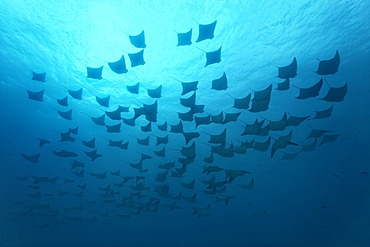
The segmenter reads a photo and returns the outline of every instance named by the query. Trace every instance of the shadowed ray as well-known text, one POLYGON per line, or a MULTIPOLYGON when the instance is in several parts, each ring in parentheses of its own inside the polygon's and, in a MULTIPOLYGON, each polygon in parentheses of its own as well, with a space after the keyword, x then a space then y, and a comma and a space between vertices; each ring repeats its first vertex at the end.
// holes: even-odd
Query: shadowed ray
POLYGON ((177 46, 181 46, 190 45, 192 44, 191 40, 192 36, 192 30, 191 28, 188 32, 182 33, 177 33, 178 41, 178 42, 177 46))
POLYGON ((144 55, 144 49, 136 53, 129 53, 128 55, 130 59, 131 63, 131 67, 135 67, 140 65, 144 65, 145 63, 143 55, 144 55))
POLYGON ((320 119, 329 118, 332 114, 333 110, 333 106, 332 104, 329 108, 321 111, 315 111, 315 116, 311 119, 320 119))
POLYGON ((110 133, 120 133, 121 131, 121 123, 117 123, 119 124, 111 125, 105 125, 106 127, 107 132, 110 133))
POLYGON ((151 122, 148 122, 148 124, 144 126, 142 126, 140 127, 142 132, 151 132, 152 130, 151 122))
POLYGON ((28 98, 31 100, 42 102, 44 101, 44 97, 43 99, 44 94, 44 90, 38 91, 34 91, 26 90, 28 94, 28 98))
POLYGON ((323 144, 333 142, 335 142, 337 139, 341 134, 324 134, 322 139, 319 145, 320 147, 323 144))
POLYGON ((46 82, 45 78, 46 76, 46 72, 44 73, 37 73, 32 71, 32 80, 43 82, 46 82))
POLYGON ((53 154, 59 157, 76 157, 78 156, 77 153, 70 151, 68 151, 63 149, 61 150, 53 150, 53 154))
POLYGON ((226 90, 228 88, 227 81, 226 73, 224 72, 222 76, 219 78, 212 81, 212 89, 217 90, 226 90))
POLYGON ((161 98, 162 86, 163 85, 158 86, 157 88, 153 89, 147 89, 148 96, 152 98, 161 98))
POLYGON ((218 50, 210 52, 206 52, 206 62, 205 67, 210 65, 213 64, 221 62, 221 48, 222 48, 221 46, 218 50))
POLYGON ((87 69, 87 78, 89 78, 101 80, 102 79, 102 75, 103 67, 105 66, 100 66, 102 67, 94 68, 90 67, 86 67, 87 69))
POLYGON ((183 137, 184 135, 186 146, 192 139, 197 138, 201 135, 197 132, 183 132, 183 137))
POLYGON ((277 83, 277 87, 276 90, 283 91, 288 90, 290 87, 290 79, 288 78, 283 81, 284 82, 277 83))
POLYGON ((198 37, 196 41, 197 42, 199 42, 208 39, 213 39, 214 35, 214 31, 217 23, 217 20, 212 23, 208 24, 199 24, 199 32, 198 37))
POLYGON ((68 106, 68 98, 66 95, 65 97, 61 99, 57 99, 57 103, 62 106, 68 106))
POLYGON ((317 83, 310 87, 306 88, 299 88, 299 95, 295 98, 300 99, 305 99, 312 98, 318 96, 322 87, 323 81, 323 79, 319 79, 321 80, 317 82, 317 83))
POLYGON ((77 90, 68 90, 69 95, 73 98, 78 100, 82 100, 82 96, 83 88, 81 88, 77 90))
POLYGON ((127 72, 129 71, 126 68, 125 58, 123 54, 120 59, 118 61, 112 62, 108 62, 108 64, 112 71, 118 74, 128 73, 127 72))
POLYGON ((263 142, 254 141, 254 143, 253 148, 258 151, 265 152, 267 151, 270 145, 271 141, 271 137, 267 137, 269 138, 265 141, 263 142))
POLYGON ((194 121, 195 119, 195 124, 196 128, 200 125, 209 125, 211 122, 211 116, 209 115, 205 116, 203 116, 201 117, 195 116, 194 121))
POLYGON ((97 103, 100 103, 98 104, 104 107, 109 107, 110 95, 109 95, 105 97, 100 97, 96 96, 96 99, 97 103))
POLYGON ((323 60, 319 62, 318 68, 316 72, 317 74, 322 75, 326 75, 335 74, 338 70, 338 68, 340 64, 340 56, 338 51, 337 50, 335 56, 331 59, 327 60, 323 60))
POLYGON ((140 84, 139 82, 133 85, 127 85, 126 87, 129 92, 133 94, 139 94, 139 88, 140 84))
POLYGON ((347 81, 343 86, 339 87, 330 87, 328 92, 327 93, 321 100, 323 100, 329 102, 339 102, 343 101, 345 96, 346 96, 348 89, 347 81))
POLYGON ((297 74, 297 61, 295 57, 294 58, 291 64, 287 66, 283 67, 278 67, 278 77, 282 79, 294 78, 297 74))
POLYGON ((228 122, 233 122, 237 121, 239 116, 240 116, 241 112, 236 112, 238 113, 225 113, 224 118, 223 124, 230 123, 228 122))
POLYGON ((193 92, 193 93, 190 97, 186 98, 180 98, 180 104, 186 107, 190 107, 190 108, 194 106, 196 101, 196 92, 193 92))
POLYGON ((142 32, 140 34, 133 36, 135 35, 129 35, 129 37, 131 44, 135 46, 137 48, 144 48, 146 47, 145 40, 145 34, 143 29, 142 32))

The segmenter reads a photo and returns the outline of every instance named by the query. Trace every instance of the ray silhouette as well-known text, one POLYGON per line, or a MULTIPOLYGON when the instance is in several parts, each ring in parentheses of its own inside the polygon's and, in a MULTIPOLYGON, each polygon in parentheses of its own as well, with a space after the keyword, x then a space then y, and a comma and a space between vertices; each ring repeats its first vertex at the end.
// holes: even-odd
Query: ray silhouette
POLYGON ((204 113, 204 109, 205 105, 195 105, 191 107, 191 111, 192 110, 194 114, 200 113, 204 113))
POLYGON ((181 154, 186 157, 196 157, 196 149, 195 142, 194 142, 189 146, 187 147, 185 146, 181 148, 181 154))
POLYGON ((197 138, 201 135, 197 132, 183 132, 183 137, 184 135, 186 146, 192 139, 197 138))
POLYGON ((81 140, 81 142, 82 142, 84 146, 91 148, 95 148, 95 144, 96 140, 95 138, 90 139, 92 140, 86 141, 81 140))
POLYGON ((162 137, 157 136, 156 138, 157 142, 156 140, 156 145, 164 144, 168 144, 169 140, 169 138, 167 134, 166 136, 162 137))
POLYGON ((108 146, 113 147, 117 147, 121 149, 126 150, 128 149, 129 142, 128 141, 124 143, 123 144, 123 140, 116 141, 112 140, 108 140, 109 144, 108 142, 108 146))
POLYGON ((115 120, 120 120, 122 119, 121 114, 123 111, 121 110, 127 110, 124 108, 122 108, 118 106, 116 110, 112 111, 104 111, 106 116, 108 116, 110 119, 115 120))
POLYGON ((184 113, 178 112, 178 116, 180 120, 185 121, 192 122, 194 119, 193 114, 194 116, 194 113, 192 109, 188 110, 190 111, 184 113))
POLYGON ((320 119, 329 118, 332 114, 333 110, 333 106, 332 104, 329 108, 321 111, 315 111, 315 116, 311 119, 320 119))
POLYGON ((83 168, 85 167, 85 163, 78 161, 74 159, 71 161, 71 169, 79 168, 83 168))
POLYGON ((126 87, 128 91, 132 94, 139 94, 139 88, 140 84, 139 82, 133 85, 127 85, 126 87))
POLYGON ((212 123, 223 124, 224 118, 222 110, 219 114, 215 115, 211 115, 211 121, 212 123))
POLYGON ((116 73, 119 74, 127 73, 129 71, 126 68, 126 64, 124 55, 122 55, 120 59, 118 61, 112 62, 108 62, 108 64, 111 70, 116 73))
POLYGON ((243 142, 238 146, 234 146, 234 153, 237 154, 246 154, 248 148, 248 144, 247 142, 243 142))
POLYGON ((137 124, 135 122, 136 118, 132 117, 134 118, 128 118, 130 119, 126 118, 122 118, 123 123, 125 123, 125 124, 133 127, 137 124))
POLYGON ((143 108, 145 117, 146 117, 147 121, 154 122, 158 121, 157 120, 158 106, 158 101, 156 100, 151 104, 143 104, 143 108))
POLYGON ((227 79, 225 71, 222 76, 219 78, 212 81, 212 89, 217 90, 226 90, 228 87, 227 82, 228 84, 227 79))
POLYGON ((208 134, 210 137, 208 142, 214 144, 225 144, 226 142, 226 128, 224 128, 224 129, 220 134, 214 135, 208 134))
POLYGON ((140 126, 142 132, 151 132, 152 130, 151 122, 148 122, 148 124, 144 126, 140 126))
POLYGON ((233 108, 240 109, 248 109, 249 107, 249 106, 251 99, 251 94, 248 94, 248 95, 244 97, 239 99, 232 96, 228 94, 230 97, 234 99, 234 101, 233 108))
POLYGON ((315 138, 313 142, 310 144, 306 144, 302 145, 301 150, 302 151, 310 152, 314 151, 317 145, 317 139, 315 138))
POLYGON ((223 124, 230 123, 228 122, 233 122, 237 121, 238 117, 240 116, 241 112, 236 112, 238 113, 225 113, 223 124))
POLYGON ((104 107, 109 107, 110 95, 109 95, 105 97, 100 97, 96 96, 96 100, 98 104, 104 107))
POLYGON ((148 146, 149 145, 149 141, 150 139, 148 135, 147 137, 142 139, 138 138, 137 139, 137 143, 141 145, 148 146))
POLYGON ((264 120, 260 121, 259 122, 256 118, 253 124, 249 124, 243 123, 245 124, 244 131, 241 135, 243 136, 246 135, 260 135, 264 136, 268 135, 269 129, 265 128, 262 128, 263 125, 265 121, 264 120))
POLYGON ((135 46, 137 48, 144 48, 146 47, 145 40, 145 34, 143 29, 142 32, 140 34, 136 35, 129 35, 129 37, 131 44, 135 46))
POLYGON ((209 125, 211 122, 211 116, 209 115, 200 117, 196 116, 194 117, 196 129, 199 125, 209 125))
POLYGON ((170 125, 170 132, 175 133, 183 133, 183 124, 181 120, 180 120, 178 124, 174 125, 170 125))
POLYGON ((144 57, 144 49, 142 49, 142 50, 136 53, 129 53, 128 55, 130 59, 131 63, 131 67, 135 67, 140 65, 144 65, 145 63, 143 55, 144 57))
POLYGON ((190 45, 192 44, 191 40, 192 36, 192 30, 191 28, 188 32, 182 33, 177 33, 178 41, 178 42, 177 46, 181 46, 190 45))
POLYGON ((317 129, 311 128, 311 132, 310 133, 305 140, 313 138, 319 138, 324 134, 332 131, 317 129))
POLYGON ((287 66, 283 67, 278 67, 278 77, 282 79, 294 78, 297 74, 297 61, 295 57, 294 58, 291 64, 287 66))
POLYGON ((46 72, 44 73, 37 73, 32 71, 32 80, 43 82, 46 82, 45 78, 46 76, 46 72))
POLYGON ((40 161, 40 157, 41 153, 32 154, 28 154, 20 152, 19 152, 15 150, 16 152, 20 154, 22 158, 26 160, 31 162, 32 163, 39 163, 40 161))
POLYGON ((206 163, 213 163, 214 161, 214 156, 212 152, 211 152, 210 156, 204 158, 203 161, 206 163))
POLYGON ((287 115, 285 112, 283 116, 280 120, 276 121, 272 121, 268 120, 269 122, 266 126, 269 130, 276 131, 281 131, 285 129, 287 125, 287 115))
POLYGON ((180 98, 180 104, 186 107, 190 107, 191 108, 195 106, 196 98, 196 92, 193 92, 193 93, 190 97, 186 98, 180 98))
POLYGON ((277 83, 277 87, 276 90, 283 91, 288 90, 290 87, 290 79, 288 78, 283 81, 284 82, 277 83))
POLYGON ((97 149, 96 149, 92 151, 84 151, 84 153, 92 160, 90 161, 95 161, 97 159, 101 157, 103 157, 103 155, 97 153, 97 149))
POLYGON ((279 136, 274 142, 271 149, 271 156, 270 156, 272 159, 277 150, 286 148, 288 145, 292 145, 297 146, 298 144, 291 141, 292 135, 292 129, 287 135, 279 136))
POLYGON ((162 124, 158 124, 157 127, 160 131, 167 131, 167 122, 166 121, 162 124))
POLYGON ((329 102, 339 102, 343 101, 347 93, 348 89, 347 81, 343 86, 339 87, 330 87, 328 92, 327 93, 321 100, 323 100, 329 102))
POLYGON ((43 95, 44 97, 44 90, 38 91, 34 91, 26 90, 28 95, 28 99, 36 101, 43 102, 44 100, 43 95))
POLYGON ((75 142, 75 138, 71 136, 71 132, 69 130, 65 132, 59 132, 60 134, 60 142, 75 142))
POLYGON ((266 111, 269 109, 270 99, 270 95, 268 95, 266 99, 258 101, 251 100, 251 106, 249 110, 249 111, 254 113, 266 111))
POLYGON ((306 88, 299 88, 299 95, 295 98, 300 99, 306 99, 318 96, 322 87, 323 81, 321 78, 317 83, 310 87, 306 88))
POLYGON ((102 75, 103 67, 105 66, 102 66, 97 68, 87 67, 86 65, 87 71, 87 78, 89 78, 101 80, 102 79, 102 75))
POLYGON ((107 114, 102 114, 101 116, 97 117, 92 117, 86 114, 81 112, 81 114, 82 114, 90 118, 96 125, 105 126, 105 115, 107 114))
POLYGON ((211 64, 220 63, 221 61, 221 48, 222 48, 221 46, 218 50, 210 52, 206 52, 206 62, 205 67, 211 65, 211 64))
POLYGON ((78 100, 82 100, 82 96, 83 88, 81 88, 77 90, 68 90, 69 95, 73 98, 78 100))
POLYGON ((217 20, 209 24, 199 24, 199 32, 198 37, 196 41, 197 42, 199 42, 208 39, 213 39, 214 35, 214 31, 217 23, 217 20))
POLYGON ((119 124, 111 125, 105 125, 106 127, 106 129, 108 133, 119 133, 121 132, 120 127, 121 129, 121 123, 117 123, 119 124))
POLYGON ((292 153, 287 153, 283 152, 282 151, 283 155, 280 160, 291 160, 295 158, 296 158, 296 157, 299 153, 300 152, 292 153))
POLYGON ((293 116, 289 114, 289 116, 287 120, 287 126, 296 126, 294 127, 298 126, 304 121, 310 117, 311 116, 302 116, 304 117, 293 116))
POLYGON ((194 190, 195 186, 195 179, 191 180, 193 181, 187 183, 183 182, 181 182, 181 186, 183 186, 185 188, 190 190, 194 190))
POLYGON ((335 56, 331 59, 327 60, 323 60, 319 62, 318 68, 316 72, 317 74, 322 75, 326 75, 335 74, 338 70, 338 68, 340 64, 340 56, 338 51, 337 50, 335 56))
POLYGON ((234 147, 232 143, 229 147, 227 147, 226 149, 225 144, 220 144, 221 148, 217 149, 214 153, 215 153, 221 156, 221 157, 225 157, 230 158, 234 156, 234 147))
POLYGON ((238 184, 239 187, 243 189, 247 189, 248 190, 253 189, 254 185, 254 178, 252 178, 250 182, 247 184, 238 184))
POLYGON ((320 146, 326 143, 335 142, 337 139, 341 134, 324 134, 322 139, 319 145, 320 146))
POLYGON ((265 141, 263 142, 254 141, 253 148, 254 149, 258 151, 265 152, 267 151, 270 145, 271 141, 271 137, 267 137, 269 138, 265 141))
POLYGON ((165 146, 163 146, 160 150, 156 151, 154 151, 154 154, 159 157, 165 157, 165 146))
POLYGON ((68 120, 72 120, 72 109, 65 111, 63 111, 57 110, 57 112, 61 118, 68 120))
POLYGON ((147 89, 148 96, 152 98, 161 98, 162 86, 163 85, 158 86, 157 88, 153 89, 147 89))
POLYGON ((59 157, 76 157, 78 156, 77 153, 70 151, 68 151, 63 149, 58 151, 57 150, 53 150, 53 154, 59 157))
POLYGON ((76 128, 69 128, 68 132, 69 131, 72 135, 73 134, 77 135, 78 133, 78 131, 79 127, 74 127, 76 128))
POLYGON ((270 98, 272 90, 272 84, 269 85, 269 86, 262 90, 258 91, 254 91, 252 101, 263 101, 270 98))
POLYGON ((46 139, 38 138, 37 138, 39 141, 39 147, 41 147, 47 144, 50 144, 52 142, 46 139))
POLYGON ((62 106, 68 106, 68 98, 66 95, 65 97, 61 99, 57 99, 57 103, 62 106))

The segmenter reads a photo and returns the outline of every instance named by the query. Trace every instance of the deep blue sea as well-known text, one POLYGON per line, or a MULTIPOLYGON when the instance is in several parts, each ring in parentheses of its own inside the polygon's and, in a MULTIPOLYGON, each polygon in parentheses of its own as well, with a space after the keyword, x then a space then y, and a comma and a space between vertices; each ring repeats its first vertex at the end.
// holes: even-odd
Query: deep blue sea
POLYGON ((370 106, 370 2, 362 0, 342 1, 319 0, 279 1, 243 0, 174 1, 144 0, 88 1, 0 0, 0 246, 156 246, 160 247, 277 246, 370 246, 370 106))

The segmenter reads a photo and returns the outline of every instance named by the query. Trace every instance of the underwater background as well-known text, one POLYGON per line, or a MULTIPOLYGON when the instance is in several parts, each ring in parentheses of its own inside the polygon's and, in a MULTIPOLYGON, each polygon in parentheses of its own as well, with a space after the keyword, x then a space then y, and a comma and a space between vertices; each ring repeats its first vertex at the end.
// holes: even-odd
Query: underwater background
POLYGON ((370 236, 369 101, 370 81, 370 1, 347 1, 182 1, 2 1, 0 5, 0 224, 0 246, 370 246, 370 236))

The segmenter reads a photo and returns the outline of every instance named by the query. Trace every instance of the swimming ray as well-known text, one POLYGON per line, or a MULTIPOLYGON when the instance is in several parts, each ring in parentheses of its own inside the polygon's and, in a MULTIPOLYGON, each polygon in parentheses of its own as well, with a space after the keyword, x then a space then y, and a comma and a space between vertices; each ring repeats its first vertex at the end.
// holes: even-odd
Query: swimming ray
POLYGON ((34 91, 26 90, 28 95, 28 98, 31 100, 42 102, 44 101, 44 97, 43 99, 44 94, 44 90, 38 91, 34 91))
POLYGON ((41 153, 34 154, 32 155, 24 153, 19 152, 17 151, 20 155, 21 153, 22 158, 33 163, 37 163, 41 162, 39 160, 41 153))
POLYGON ((224 128, 224 129, 220 134, 214 135, 209 134, 210 137, 208 142, 210 143, 217 144, 225 144, 226 142, 226 128, 224 128))
POLYGON ((270 98, 272 90, 272 84, 269 85, 269 86, 262 90, 256 91, 254 91, 252 101, 263 101, 270 98))
POLYGON ((251 99, 251 94, 248 94, 248 95, 244 97, 239 99, 237 98, 235 98, 230 95, 228 95, 234 99, 234 101, 233 108, 240 109, 248 109, 249 107, 249 106, 251 99))
POLYGON ((32 80, 43 82, 46 82, 45 78, 46 76, 46 72, 42 73, 37 73, 32 71, 32 80))
POLYGON ((112 71, 118 74, 120 74, 127 73, 128 71, 126 67, 125 58, 123 54, 120 59, 118 61, 112 62, 108 62, 108 64, 112 71))
POLYGON ((269 95, 266 99, 259 101, 250 101, 252 102, 251 109, 250 107, 249 111, 254 113, 266 111, 269 109, 270 97, 269 95))
POLYGON ((227 79, 225 71, 222 76, 220 78, 213 80, 212 81, 212 89, 217 90, 226 90, 228 87, 227 82, 228 84, 227 79))
POLYGON ((131 44, 135 46, 137 48, 144 48, 146 47, 145 40, 145 34, 143 29, 142 32, 140 34, 136 35, 129 35, 129 37, 131 44))
POLYGON ((321 111, 317 111, 316 110, 315 115, 312 119, 320 119, 329 118, 332 114, 333 110, 333 106, 332 104, 329 108, 321 111))
POLYGON ((277 87, 276 90, 283 91, 288 90, 290 87, 290 79, 288 78, 283 81, 284 82, 277 83, 277 87))
POLYGON ((64 119, 68 120, 72 120, 72 109, 71 109, 67 111, 63 111, 57 110, 57 111, 60 117, 62 117, 64 119))
POLYGON ((337 50, 335 56, 331 59, 327 60, 323 60, 319 62, 318 68, 316 72, 317 74, 322 75, 326 75, 335 74, 338 70, 338 68, 340 64, 340 56, 338 51, 337 50))
POLYGON ((95 144, 96 140, 95 137, 90 140, 88 141, 82 141, 83 145, 90 148, 95 148, 95 144))
POLYGON ((237 121, 238 117, 240 116, 241 112, 236 112, 238 113, 225 113, 224 120, 223 119, 223 124, 230 123, 228 122, 233 122, 237 121))
POLYGON ((131 63, 131 67, 135 67, 140 65, 144 65, 145 63, 143 55, 144 55, 144 49, 142 49, 142 50, 136 53, 129 53, 128 55, 130 59, 131 63))
POLYGON ((248 147, 248 142, 246 141, 244 142, 243 142, 238 146, 234 146, 234 153, 239 154, 246 154, 248 147))
POLYGON ((266 126, 269 130, 276 131, 281 131, 285 129, 287 125, 287 115, 285 112, 281 120, 275 121, 269 121, 269 122, 266 126))
POLYGON ((220 148, 213 153, 215 153, 223 157, 225 157, 230 158, 234 156, 234 147, 232 143, 227 149, 225 146, 225 144, 220 144, 224 147, 220 148))
POLYGON ((100 97, 96 96, 96 99, 97 103, 100 103, 98 104, 104 107, 109 107, 110 95, 109 95, 105 97, 100 97))
POLYGON ((81 114, 88 116, 96 125, 105 126, 105 114, 100 115, 102 116, 96 117, 92 117, 84 113, 81 114))
POLYGON ((305 116, 301 117, 293 116, 289 114, 289 116, 287 120, 287 126, 295 126, 295 127, 300 125, 301 123, 310 117, 311 116, 305 116))
POLYGON ((123 123, 125 123, 125 124, 133 127, 137 124, 135 122, 136 118, 132 117, 134 118, 122 118, 123 123))
POLYGON ((81 88, 77 90, 68 90, 69 95, 73 98, 78 100, 82 100, 82 98, 83 88, 81 88))
POLYGON ((195 103, 195 105, 191 107, 191 111, 192 110, 194 114, 201 113, 205 112, 204 111, 204 109, 205 105, 196 105, 195 103))
POLYGON ((195 116, 194 121, 195 119, 195 124, 196 128, 200 125, 209 125, 211 122, 211 116, 209 115, 201 117, 195 116))
POLYGON ((141 145, 148 146, 149 145, 149 141, 150 139, 148 135, 147 137, 142 139, 138 138, 137 139, 137 143, 141 145))
POLYGON ((108 140, 109 144, 108 142, 108 146, 113 147, 117 147, 121 149, 126 150, 128 149, 129 142, 128 141, 124 143, 123 144, 123 140, 116 141, 112 140, 108 140))
POLYGON ((310 133, 305 140, 312 138, 316 138, 315 139, 320 137, 324 134, 332 131, 324 130, 323 130, 311 128, 311 132, 310 133))
POLYGON ((78 156, 77 153, 70 151, 69 151, 62 149, 63 150, 58 150, 60 151, 53 150, 53 154, 59 157, 76 157, 78 156))
POLYGON ((151 126, 151 122, 148 122, 148 124, 144 126, 140 126, 142 132, 151 132, 152 130, 151 126))
POLYGON ((292 133, 292 129, 287 135, 283 136, 279 136, 277 140, 275 140, 273 144, 271 150, 271 154, 270 156, 272 159, 277 150, 286 148, 288 145, 292 145, 297 146, 298 144, 291 141, 292 133))
POLYGON ((91 158, 91 161, 94 161, 98 158, 103 157, 103 155, 97 153, 97 149, 96 149, 92 151, 84 151, 85 154, 90 158, 91 158))
POLYGON ((212 152, 211 152, 210 156, 204 158, 203 161, 206 163, 213 163, 214 161, 214 156, 212 152))
POLYGON ((181 119, 182 121, 186 121, 191 122, 194 120, 193 114, 194 115, 193 111, 191 108, 189 111, 184 113, 178 112, 178 116, 180 120, 181 119))
POLYGON ((269 137, 266 141, 262 142, 254 141, 253 148, 258 151, 265 152, 267 151, 270 145, 271 141, 271 137, 269 137))
POLYGON ((193 92, 193 93, 190 97, 186 98, 180 98, 180 104, 186 107, 190 107, 190 108, 194 106, 196 101, 196 92, 193 92))
POLYGON ((328 92, 327 93, 321 100, 323 100, 329 102, 339 102, 343 101, 345 96, 346 96, 348 89, 347 81, 343 86, 339 87, 330 87, 328 92))
POLYGON ((104 111, 106 116, 108 116, 110 119, 115 120, 120 120, 122 119, 121 115, 121 111, 122 112, 120 107, 117 107, 117 109, 113 111, 104 111))
POLYGON ((140 84, 139 82, 133 85, 127 85, 126 87, 129 92, 133 94, 139 94, 139 88, 140 84))
POLYGON ((255 122, 252 124, 246 124, 245 127, 244 132, 240 135, 264 135, 262 136, 268 135, 269 129, 265 128, 262 128, 263 125, 265 121, 266 120, 258 121, 258 119, 255 119, 255 122))
POLYGON ((162 86, 163 85, 158 86, 157 88, 153 89, 147 89, 148 96, 152 98, 161 98, 162 86))
POLYGON ((218 115, 211 115, 211 121, 212 123, 223 124, 224 118, 222 110, 218 115))
POLYGON ((41 147, 47 144, 50 144, 51 142, 51 141, 44 139, 40 138, 36 138, 39 140, 39 147, 41 147))
POLYGON ((157 120, 158 106, 158 101, 156 100, 151 104, 143 104, 144 115, 145 115, 147 121, 154 122, 158 121, 157 120))
POLYGON ((208 39, 213 39, 214 35, 214 31, 217 23, 217 20, 212 23, 208 24, 199 24, 199 32, 198 37, 196 41, 197 42, 199 42, 208 39))
POLYGON ((197 138, 201 135, 197 132, 183 132, 183 135, 185 139, 186 145, 187 145, 192 139, 197 138))
POLYGON ((317 138, 315 138, 313 142, 310 144, 306 144, 302 145, 301 150, 302 151, 314 151, 317 145, 317 138))
POLYGON ((89 78, 101 80, 102 79, 102 75, 103 67, 105 66, 102 66, 97 68, 87 67, 86 65, 87 71, 87 78, 89 78))
POLYGON ((190 45, 192 44, 191 40, 192 34, 192 30, 191 28, 188 32, 182 33, 177 33, 178 41, 178 42, 177 46, 181 46, 190 45))
MULTIPOLYGON (((206 52, 206 62, 205 67, 210 65, 213 64, 221 62, 221 48, 222 48, 221 46, 218 50, 211 52, 206 52)), ((225 81, 226 79, 226 75, 224 75, 225 77, 225 81)))
POLYGON ((169 136, 167 135, 163 137, 156 136, 157 142, 156 140, 156 145, 164 144, 168 144, 169 140, 169 136))
POLYGON ((183 182, 181 182, 181 186, 183 186, 185 188, 192 190, 195 188, 195 179, 191 180, 193 181, 187 183, 183 182))
POLYGON ((253 189, 254 185, 254 178, 252 178, 250 182, 247 184, 238 184, 239 187, 243 189, 249 189, 247 190, 253 189))
POLYGON ((287 66, 283 67, 278 67, 278 77, 282 79, 294 78, 297 74, 297 61, 295 56, 291 64, 287 66))
POLYGON ((154 154, 158 156, 159 157, 165 157, 165 146, 163 146, 160 150, 156 151, 154 151, 154 154))
POLYGON ((157 126, 159 130, 163 131, 167 131, 167 122, 166 121, 162 124, 158 124, 157 126))
POLYGON ((337 139, 341 134, 324 134, 322 139, 319 145, 320 147, 323 144, 333 142, 335 142, 337 139))
POLYGON ((291 160, 295 158, 299 153, 300 152, 292 153, 287 153, 283 152, 283 157, 279 160, 291 160))
POLYGON ((75 138, 71 136, 71 132, 69 130, 66 132, 60 132, 60 142, 67 142, 65 141, 74 142, 75 140, 75 138))
POLYGON ((183 133, 183 124, 181 120, 180 121, 178 124, 174 125, 170 125, 170 132, 175 133, 183 133))
POLYGON ((228 180, 228 183, 232 183, 237 177, 239 177, 243 176, 247 174, 251 174, 250 172, 242 170, 226 169, 225 171, 224 169, 225 173, 226 178, 224 179, 228 180))
POLYGON ((71 161, 71 169, 79 168, 83 168, 85 167, 85 163, 78 161, 74 159, 71 161))
POLYGON ((186 94, 189 92, 195 91, 199 88, 197 87, 198 85, 198 81, 186 82, 178 81, 181 82, 182 87, 182 91, 181 95, 185 95, 186 94))
POLYGON ((312 98, 318 96, 322 87, 323 81, 323 79, 319 79, 321 80, 317 82, 317 83, 310 87, 306 88, 299 88, 299 95, 295 98, 300 99, 305 99, 312 98))
POLYGON ((61 99, 57 99, 57 103, 62 106, 68 106, 68 98, 66 95, 65 97, 61 99))
POLYGON ((188 157, 195 158, 196 156, 196 151, 195 142, 193 142, 190 147, 183 146, 181 149, 181 154, 184 156, 190 158, 188 157))
POLYGON ((117 123, 119 124, 111 125, 105 125, 106 127, 106 129, 108 133, 119 133, 121 132, 120 127, 121 129, 121 123, 117 123))

